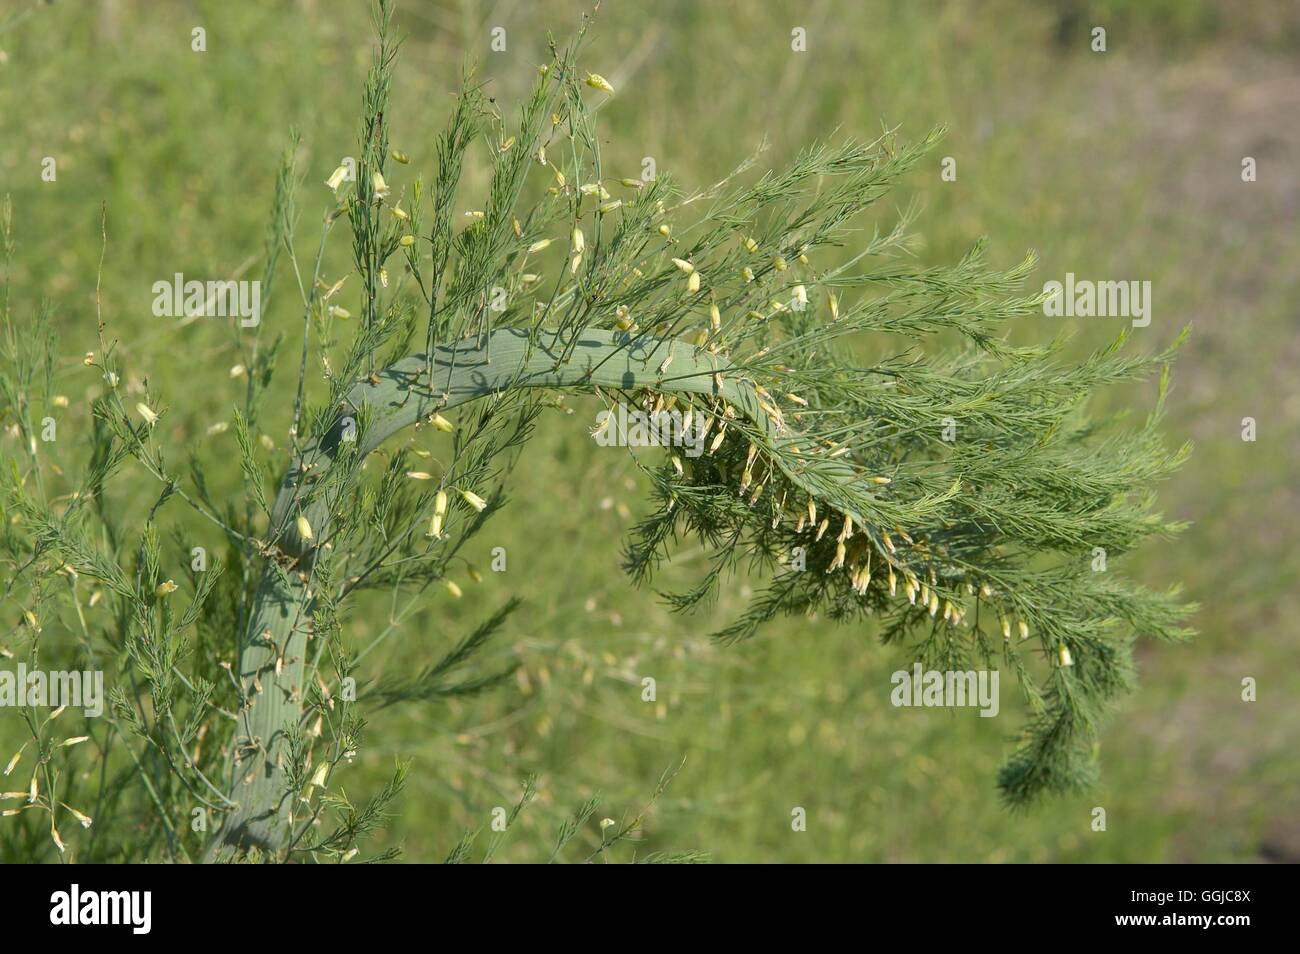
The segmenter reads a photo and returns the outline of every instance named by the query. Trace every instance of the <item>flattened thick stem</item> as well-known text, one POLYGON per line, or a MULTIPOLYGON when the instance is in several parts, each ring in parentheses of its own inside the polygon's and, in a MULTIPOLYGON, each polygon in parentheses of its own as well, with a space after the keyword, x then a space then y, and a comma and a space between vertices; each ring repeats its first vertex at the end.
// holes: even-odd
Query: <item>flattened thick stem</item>
POLYGON ((756 421, 767 423, 751 387, 717 374, 727 370, 726 362, 681 341, 634 337, 623 333, 588 331, 569 341, 547 333, 530 340, 526 331, 506 328, 474 341, 435 350, 431 385, 424 353, 405 358, 352 389, 326 437, 307 445, 282 480, 273 508, 271 526, 281 535, 272 541, 279 551, 285 574, 269 563, 263 573, 249 625, 241 643, 237 676, 248 700, 239 715, 231 756, 228 797, 239 806, 227 815, 208 857, 214 857, 223 849, 281 849, 289 840, 289 800, 283 768, 287 758, 286 729, 302 720, 305 661, 310 634, 311 598, 306 580, 315 546, 329 535, 329 505, 318 496, 304 506, 308 482, 322 480, 337 455, 346 430, 345 421, 367 408, 368 424, 359 437, 359 453, 366 454, 403 429, 435 412, 516 388, 641 388, 719 396, 756 421), (301 539, 294 523, 301 512, 314 530, 311 541, 301 539), (657 373, 671 354, 671 375, 657 373))

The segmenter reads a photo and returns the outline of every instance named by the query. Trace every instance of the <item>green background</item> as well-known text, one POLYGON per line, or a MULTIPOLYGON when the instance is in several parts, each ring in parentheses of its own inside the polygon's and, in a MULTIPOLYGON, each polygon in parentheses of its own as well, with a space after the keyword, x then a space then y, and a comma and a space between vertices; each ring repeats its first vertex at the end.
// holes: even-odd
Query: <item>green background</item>
MULTIPOLYGON (((648 816, 641 851, 698 848, 720 861, 1207 861, 1300 860, 1300 728, 1293 464, 1300 449, 1298 213, 1300 209, 1300 8, 1289 2, 798 2, 605 4, 583 61, 619 91, 599 115, 607 172, 636 177, 647 155, 686 188, 712 183, 768 137, 761 166, 778 165, 814 137, 874 137, 885 123, 916 139, 940 121, 951 131, 900 192, 881 203, 881 223, 916 198, 919 259, 947 263, 988 234, 993 262, 1007 266, 1032 247, 1042 258, 1030 285, 1064 277, 1151 280, 1154 320, 1132 340, 1154 350, 1194 326, 1176 365, 1167 429, 1170 443, 1196 442, 1192 462, 1160 491, 1165 515, 1194 522, 1188 533, 1135 555, 1125 570, 1159 586, 1179 579, 1202 606, 1193 643, 1140 648, 1141 690, 1124 701, 1103 731, 1101 785, 1015 815, 1000 805, 994 779, 1023 713, 1009 677, 1002 686, 1003 716, 891 707, 888 676, 911 662, 868 629, 788 619, 741 646, 715 646, 707 634, 745 604, 744 577, 726 583, 719 606, 699 616, 674 617, 651 590, 633 590, 620 570, 619 539, 647 504, 634 460, 587 437, 595 406, 579 401, 546 417, 510 481, 511 503, 475 543, 482 579, 402 620, 366 659, 366 674, 427 663, 512 592, 526 597, 488 661, 521 660, 516 682, 481 699, 371 712, 366 744, 341 783, 358 800, 378 789, 398 758, 412 760, 409 784, 379 845, 402 843, 408 860, 438 860, 536 772, 540 793, 501 859, 545 859, 559 821, 592 792, 603 797, 597 818, 640 808, 665 769, 686 763, 648 816), (486 573, 490 546, 507 547, 508 572, 486 573), (1107 52, 1089 49, 1093 26, 1107 28, 1107 52), (941 157, 957 159, 957 181, 940 181, 941 157), (640 701, 643 677, 657 679, 658 702, 640 701), (792 28, 807 30, 807 53, 791 52, 792 28), (1244 677, 1258 680, 1258 702, 1240 700, 1244 677), (1242 157, 1257 159, 1258 181, 1242 182, 1242 157), (793 807, 807 809, 807 831, 790 830, 793 807), (1093 807, 1107 809, 1107 832, 1091 830, 1093 807), (1246 416, 1257 420, 1258 441, 1240 439, 1246 416)), ((256 278, 278 157, 293 126, 302 132, 300 258, 309 258, 329 196, 322 180, 356 145, 356 119, 372 41, 362 2, 3 2, 0 6, 0 193, 12 195, 18 249, 12 275, 19 318, 47 297, 57 308, 60 390, 71 399, 60 434, 87 427, 84 399, 102 385, 79 361, 96 344, 94 295, 102 201, 110 216, 103 305, 130 389, 146 378, 169 406, 164 435, 178 447, 199 440, 214 459, 213 484, 239 492, 233 433, 203 437, 242 395, 227 323, 153 318, 151 283, 173 275, 256 278), (40 181, 44 156, 57 158, 57 182, 40 181), (205 28, 207 52, 191 52, 192 28, 205 28)), ((533 81, 549 29, 566 36, 583 8, 574 3, 405 2, 396 17, 405 39, 396 74, 391 141, 430 179, 435 139, 468 56, 508 116, 533 81), (488 48, 496 26, 506 28, 506 52, 488 48)), ((1124 320, 1042 318, 1014 327, 1016 341, 1045 341, 1066 330, 1079 354, 1112 339, 1124 320)), ((377 597, 352 606, 346 626, 356 648, 385 631, 395 605, 377 597)), ((282 449, 292 401, 293 347, 287 347, 265 427, 282 449)), ((290 284, 280 284, 263 333, 296 331, 300 316, 290 284)), ((1107 392, 1099 404, 1144 414, 1155 394, 1153 385, 1107 392)), ((664 578, 689 581, 701 555, 687 545, 664 578)), ((481 155, 467 167, 465 209, 487 184, 481 155)), ((347 239, 337 235, 324 273, 330 280, 347 270, 347 239)), ((0 718, 0 761, 23 737, 17 719, 0 718)), ((151 478, 128 466, 140 507, 157 497, 151 478)), ((600 843, 594 820, 579 839, 600 843)))

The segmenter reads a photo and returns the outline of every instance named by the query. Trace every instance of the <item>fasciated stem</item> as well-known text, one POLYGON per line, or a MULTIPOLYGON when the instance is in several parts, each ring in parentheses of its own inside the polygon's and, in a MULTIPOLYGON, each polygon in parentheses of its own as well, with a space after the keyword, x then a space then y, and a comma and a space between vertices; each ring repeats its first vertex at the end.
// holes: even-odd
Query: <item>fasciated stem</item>
POLYGON ((435 349, 431 381, 425 354, 406 357, 352 388, 329 431, 304 447, 282 480, 270 517, 273 533, 250 621, 241 643, 237 676, 244 695, 230 754, 228 798, 238 806, 227 814, 208 857, 254 847, 271 851, 284 847, 290 837, 289 798, 283 763, 288 756, 287 731, 303 719, 304 676, 312 610, 310 571, 315 548, 328 537, 331 521, 330 502, 308 492, 311 484, 324 480, 350 432, 344 422, 364 418, 367 424, 355 437, 362 456, 430 414, 518 388, 644 389, 718 396, 761 425, 769 425, 751 384, 719 373, 730 369, 725 360, 681 341, 640 337, 618 332, 586 331, 570 340, 551 333, 536 335, 520 329, 502 329, 460 344, 435 349), (311 539, 303 539, 296 525, 300 513, 312 529, 311 539), (657 371, 670 355, 673 374, 667 379, 657 371))

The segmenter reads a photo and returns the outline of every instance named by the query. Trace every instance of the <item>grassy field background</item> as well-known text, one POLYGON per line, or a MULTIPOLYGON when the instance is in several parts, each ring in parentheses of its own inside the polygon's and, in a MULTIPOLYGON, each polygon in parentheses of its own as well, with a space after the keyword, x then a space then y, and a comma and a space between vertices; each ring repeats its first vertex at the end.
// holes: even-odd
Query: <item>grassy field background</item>
MULTIPOLYGON (((523 662, 516 683, 479 700, 371 713, 367 744, 345 787, 357 797, 381 785, 397 757, 413 762, 408 786, 381 844, 402 844, 408 860, 438 860, 536 772, 541 795, 501 858, 545 860, 558 822, 592 792, 614 818, 643 805, 664 770, 685 763, 647 818, 642 850, 701 848, 718 861, 1300 861, 1300 690, 1294 466, 1299 448, 1300 163, 1300 11, 1289 2, 853 2, 604 4, 584 66, 606 75, 620 92, 600 116, 606 170, 636 176, 646 155, 686 187, 712 183, 767 138, 762 164, 777 166, 814 137, 875 137, 884 121, 914 139, 942 121, 950 133, 880 216, 919 200, 922 261, 950 262, 984 234, 1002 265, 1035 248, 1042 258, 1032 284, 1065 276, 1152 281, 1153 323, 1133 334, 1138 347, 1161 348, 1190 322, 1194 333, 1178 359, 1167 427, 1170 442, 1196 441, 1192 462, 1160 492, 1163 511, 1193 524, 1184 536, 1133 557, 1128 569, 1157 585, 1180 579, 1201 607, 1195 642, 1140 651, 1141 686, 1104 729, 1100 787, 1014 815, 999 803, 994 780, 1021 714, 1011 685, 1003 685, 1003 717, 891 707, 888 674, 910 663, 867 630, 789 619, 742 646, 715 646, 707 633, 745 603, 745 580, 735 579, 710 613, 680 618, 621 574, 619 540, 644 505, 640 473, 625 453, 596 447, 585 432, 595 409, 579 401, 546 418, 511 479, 512 507, 494 521, 473 558, 485 568, 487 547, 506 546, 510 567, 402 622, 367 661, 403 670, 430 660, 512 592, 527 599, 494 654, 523 662), (1258 679, 1259 702, 1241 702, 1241 679, 1258 679), (1091 27, 1107 28, 1107 52, 1089 50, 1091 27), (640 679, 657 679, 658 703, 641 702, 640 679), (791 28, 807 29, 808 52, 791 52, 791 28), (941 157, 957 159, 957 181, 940 181, 941 157), (1107 808, 1108 831, 1090 830, 1092 807, 1107 808), (807 809, 807 832, 790 830, 793 807, 807 809), (1258 181, 1242 182, 1244 156, 1257 159, 1258 181), (1240 439, 1245 416, 1258 421, 1258 441, 1240 439)), ((294 127, 302 132, 301 242, 313 245, 328 194, 321 182, 355 146, 360 93, 372 42, 363 2, 4 2, 0 4, 0 193, 13 197, 15 307, 31 309, 44 297, 56 306, 70 433, 87 424, 82 399, 100 385, 79 363, 95 343, 94 297, 102 201, 110 218, 102 300, 125 367, 166 396, 175 443, 234 440, 202 436, 243 392, 226 374, 234 353, 223 322, 177 326, 150 313, 151 283, 174 274, 256 278, 278 156, 294 127), (57 182, 40 180, 42 157, 58 158, 57 182), (192 28, 206 29, 207 52, 190 51, 192 28)), ((396 18, 404 34, 392 115, 392 140, 425 174, 467 55, 509 116, 544 56, 546 30, 567 34, 583 8, 575 3, 406 2, 396 18), (495 26, 506 28, 506 52, 488 48, 495 26)), ((1122 320, 1033 318, 1012 330, 1018 341, 1042 341, 1069 330, 1080 354, 1115 337, 1122 320)), ((394 607, 378 600, 353 607, 348 626, 358 648, 385 631, 394 607)), ((300 314, 286 286, 267 314, 268 331, 296 329, 300 314)), ((1108 392, 1101 403, 1145 413, 1155 394, 1151 386, 1108 392)), ((289 404, 273 408, 265 429, 282 445, 289 404)), ((337 235, 325 275, 346 271, 347 240, 337 235)), ((487 180, 482 163, 468 172, 466 209, 487 180)), ((666 579, 690 579, 693 553, 683 551, 666 579)), ((17 728, 0 719, 0 754, 17 728)), ((157 493, 140 475, 138 504, 157 493)), ((221 478, 237 493, 234 463, 221 478)))

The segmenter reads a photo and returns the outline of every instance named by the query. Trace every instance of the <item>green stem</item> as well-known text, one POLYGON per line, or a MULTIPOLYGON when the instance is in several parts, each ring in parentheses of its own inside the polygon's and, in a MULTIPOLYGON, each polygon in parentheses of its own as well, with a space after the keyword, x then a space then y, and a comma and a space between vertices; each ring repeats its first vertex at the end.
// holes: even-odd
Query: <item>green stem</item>
POLYGON ((344 418, 367 408, 368 424, 357 439, 363 456, 403 429, 432 414, 497 393, 520 388, 644 388, 721 397, 754 422, 768 424, 750 384, 714 375, 730 370, 725 361, 681 341, 640 338, 617 332, 584 331, 571 341, 549 333, 531 337, 524 329, 503 329, 458 346, 435 348, 432 386, 428 385, 425 354, 407 357, 353 388, 338 419, 325 437, 305 446, 282 481, 272 512, 271 527, 281 536, 273 541, 289 562, 284 575, 268 564, 264 571, 239 656, 238 679, 248 701, 240 712, 232 748, 228 796, 238 806, 227 815, 209 857, 223 848, 276 850, 289 839, 289 795, 284 779, 283 760, 288 757, 285 730, 301 721, 311 602, 306 583, 297 574, 309 571, 315 543, 329 537, 329 505, 318 494, 304 506, 308 481, 322 481, 340 448, 344 418), (314 529, 312 542, 301 538, 294 523, 300 511, 314 529), (661 376, 658 370, 671 354, 671 371, 661 376))

